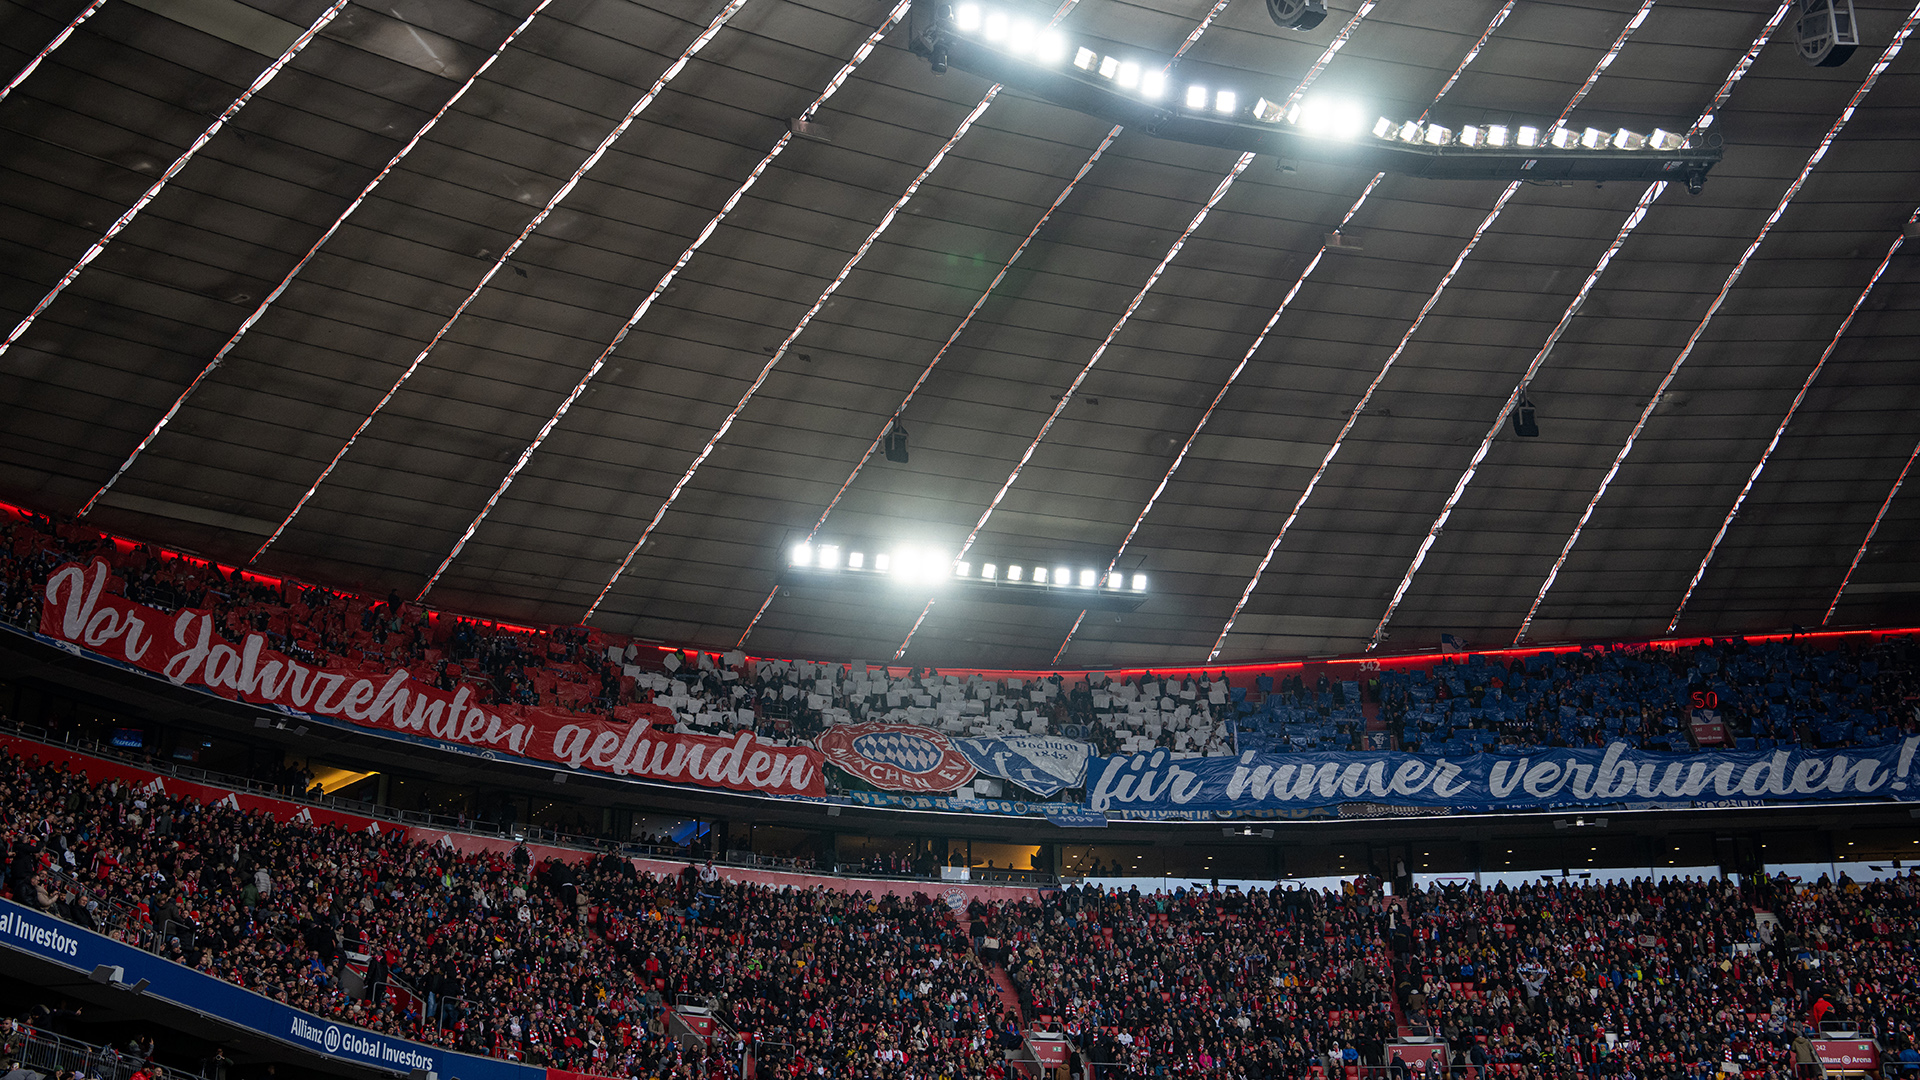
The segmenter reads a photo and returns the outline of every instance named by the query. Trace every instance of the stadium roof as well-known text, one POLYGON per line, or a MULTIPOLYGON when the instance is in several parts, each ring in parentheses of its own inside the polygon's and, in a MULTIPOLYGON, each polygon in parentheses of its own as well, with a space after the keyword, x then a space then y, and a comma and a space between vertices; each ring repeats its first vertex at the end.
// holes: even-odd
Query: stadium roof
POLYGON ((1164 140, 1031 97, 911 54, 909 20, 882 0, 99 0, 9 1, 0 15, 0 78, 42 61, 0 100, 7 182, 0 190, 0 313, 16 335, 0 359, 0 496, 238 562, 270 571, 409 596, 514 621, 592 625, 680 643, 776 655, 884 659, 945 665, 1024 667, 1064 666, 1194 665, 1268 657, 1430 647, 1446 632, 1480 647, 1530 641, 1653 635, 1699 633, 1819 625, 1858 558, 1831 626, 1911 620, 1920 586, 1920 491, 1891 497, 1920 440, 1919 241, 1887 258, 1920 204, 1920 46, 1902 51, 1861 94, 1913 9, 1859 0, 1860 49, 1845 65, 1814 69, 1797 58, 1791 12, 1734 81, 1776 10, 1755 0, 1539 1, 1342 1, 1310 32, 1281 30, 1256 0, 1205 0, 1078 0, 1061 31, 1161 61, 1189 43, 1177 72, 1275 99, 1353 100, 1371 116, 1544 126, 1569 107, 1572 127, 1688 130, 1707 109, 1726 154, 1698 194, 1636 182, 1560 185, 1383 177, 1350 167, 1258 157, 1164 140), (787 550, 831 509, 819 539, 970 550, 969 560, 1107 567, 1150 577, 1145 605, 1123 613, 799 588, 769 598, 787 550), (1527 380, 1541 435, 1522 440, 1505 421, 1512 394, 1527 380), (888 462, 875 443, 898 410, 911 461, 888 462))

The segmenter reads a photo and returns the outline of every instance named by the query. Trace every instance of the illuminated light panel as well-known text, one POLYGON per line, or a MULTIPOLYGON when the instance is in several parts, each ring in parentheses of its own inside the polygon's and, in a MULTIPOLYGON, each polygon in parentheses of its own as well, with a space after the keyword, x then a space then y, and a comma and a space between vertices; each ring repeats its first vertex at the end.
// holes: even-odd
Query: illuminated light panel
POLYGON ((1197 84, 1188 86, 1185 97, 1185 105, 1191 109, 1204 109, 1208 101, 1208 92, 1205 87, 1197 84))
POLYGON ((75 30, 98 10, 107 0, 91 0, 93 1, 55 35, 0 91, 0 101, 4 101, 6 97, 37 69, 40 63, 69 39, 75 30))
POLYGON ((1860 103, 1901 50, 1920 16, 1920 5, 1912 11, 1786 191, 1754 240, 1735 264, 1725 282, 1642 411, 1550 569, 1514 640, 1520 640, 1526 633, 1584 529, 1618 473, 1666 391, 1757 250, 1849 120, 1860 103))
POLYGON ((1054 572, 1053 581, 1055 585, 1064 587, 1073 584, 1072 574, 1069 568, 1065 567, 1057 567, 1054 572))
POLYGON ((998 577, 997 565, 990 563, 981 565, 981 578, 984 580, 994 580, 998 577))
MULTIPOLYGON (((265 67, 250 84, 175 160, 153 184, 94 241, 80 258, 0 343, 0 355, 4 355, 79 275, 139 214, 218 132, 305 48, 309 42, 341 12, 350 0, 335 0, 313 23, 292 42, 280 56, 265 67)), ((15 79, 24 79, 26 71, 15 79)))
MULTIPOLYGON (((1811 370, 1726 515, 1683 594, 1668 627, 1668 634, 1673 632, 1729 529, 1763 472, 1799 408, 1828 361, 1905 240, 1904 229, 1894 240, 1811 370)), ((1920 207, 1907 219, 1907 229, 1920 223, 1920 207)), ((1833 610, 1831 605, 1826 616, 1830 618, 1833 610)))
POLYGON ((886 553, 880 553, 875 555, 874 566, 875 572, 885 573, 890 572, 892 560, 890 555, 886 553))
POLYGON ((959 561, 954 564, 954 576, 960 578, 965 578, 969 577, 971 569, 970 564, 964 561, 959 561))
POLYGON ((1032 580, 1036 584, 1046 584, 1049 580, 1049 571, 1043 567, 1036 567, 1033 572, 1032 580))
POLYGON ((860 570, 865 567, 866 555, 861 552, 856 551, 848 553, 847 564, 850 569, 860 570))
POLYGON ((1142 592, 1146 590, 1147 584, 1147 575, 1136 573, 1131 577, 1131 590, 1137 592, 1142 592))
MULTIPOLYGON (((1231 630, 1291 527, 1299 516, 1375 393, 1454 277, 1523 182, 1515 180, 1506 187, 1424 304, 1407 330, 1355 405, 1260 561, 1210 651, 1209 662, 1217 659, 1231 630)), ((1561 114, 1562 121, 1591 88, 1603 68, 1597 66, 1574 94, 1561 114)), ((1637 24, 1630 21, 1605 55, 1615 55, 1621 49, 1637 24)), ((1653 0, 1644 0, 1642 11, 1652 6, 1653 0)))
POLYGON ((1488 146, 1496 148, 1503 148, 1509 144, 1510 135, 1509 128, 1505 125, 1488 125, 1485 129, 1485 141, 1488 146))
POLYGON ((1067 55, 1068 43, 1065 37, 1056 31, 1048 30, 1040 33, 1036 42, 1034 50, 1036 57, 1045 63, 1056 64, 1062 61, 1067 55))
POLYGON ((1092 71, 1096 67, 1099 61, 1098 54, 1084 47, 1078 47, 1073 65, 1081 70, 1092 71))
POLYGON ((1078 581, 1079 588, 1091 588, 1095 587, 1098 575, 1097 571, 1090 569, 1084 569, 1079 572, 1078 581))
MULTIPOLYGON (((1114 125, 1033 226, 914 381, 894 415, 904 411, 1014 266, 1052 216, 1067 199, 1124 129, 1122 125, 1114 125)), ((887 429, 884 424, 850 471, 849 475, 825 507, 811 535, 816 535, 881 445, 887 429)), ((1174 52, 1172 61, 1177 61, 1198 41, 1232 0, 1216 0, 1174 52)), ((738 639, 741 648, 779 591, 777 584, 769 593, 738 639)), ((1055 24, 1071 9, 1075 0, 1067 0, 1054 15, 1055 24)), ((1015 568, 1009 567, 1009 580, 1018 580, 1013 574, 1015 568)), ((1093 56, 1089 50, 1082 50, 1091 63, 1093 56)))
POLYGON ((978 4, 970 3, 964 3, 957 6, 954 10, 955 26, 963 32, 975 32, 981 29, 983 22, 983 12, 978 4))
MULTIPOLYGON (((318 253, 366 199, 471 88, 513 42, 553 0, 541 0, 530 13, 511 30, 499 46, 367 184, 311 246, 306 254, 292 267, 185 388, 107 481, 87 500, 76 516, 85 517, 128 471, 208 377, 223 364, 226 358, 318 253)), ((274 531, 249 560, 250 565, 273 542, 280 530, 274 531)))
POLYGON ((1139 63, 1127 61, 1119 64, 1115 77, 1116 83, 1123 88, 1132 90, 1140 86, 1141 79, 1141 70, 1139 63))
MULTIPOLYGON (((1213 415, 1324 257, 1327 249, 1323 244, 1308 263, 1222 385, 1123 538, 1108 568, 1109 587, 1119 588, 1122 577, 1118 569, 1118 563, 1213 415)), ((1455 84, 1511 10, 1516 0, 1508 0, 1490 21, 1474 45, 1463 57, 1422 115, 1422 120, 1455 84)), ((1381 171, 1372 178, 1343 216, 1335 231, 1345 227, 1352 220, 1387 174, 1381 171)), ((1056 664, 1069 645, 1080 623, 1076 620, 1053 659, 1056 664)), ((1381 124, 1392 128, 1395 122, 1382 117, 1376 127, 1377 135, 1381 124)))
POLYGON ((1827 625, 1834 614, 1853 573, 1857 570, 1892 502, 1900 490, 1916 459, 1920 459, 1920 444, 1916 444, 1915 449, 1903 467, 1880 507, 1865 537, 1856 552, 1822 620, 1821 626, 1827 625))
POLYGON ((1522 125, 1517 129, 1516 140, 1516 145, 1522 148, 1532 148, 1540 146, 1540 128, 1528 125, 1522 125))
POLYGON ((1325 137, 1351 138, 1364 129, 1364 118, 1358 104, 1344 99, 1314 99, 1303 102, 1298 108, 1296 124, 1307 134, 1325 137))
POLYGON ((811 546, 806 544, 795 545, 790 554, 790 565, 797 566, 810 566, 813 561, 813 554, 811 546))
POLYGON ((1140 81, 1140 93, 1145 97, 1151 99, 1158 99, 1164 96, 1166 88, 1166 76, 1163 71, 1151 70, 1143 74, 1140 81))
MULTIPOLYGON (((1018 565, 1009 565, 1007 572, 1007 580, 1015 582, 1020 582, 1023 578, 1023 568, 1018 565)), ((1044 570, 1040 573, 1044 574, 1044 570)))
POLYGON ((1214 108, 1217 113, 1230 114, 1237 110, 1237 96, 1234 91, 1222 89, 1216 92, 1214 99, 1214 108))
POLYGON ((1117 58, 1110 56, 1102 56, 1098 70, 1099 76, 1113 80, 1118 73, 1121 65, 1117 58))

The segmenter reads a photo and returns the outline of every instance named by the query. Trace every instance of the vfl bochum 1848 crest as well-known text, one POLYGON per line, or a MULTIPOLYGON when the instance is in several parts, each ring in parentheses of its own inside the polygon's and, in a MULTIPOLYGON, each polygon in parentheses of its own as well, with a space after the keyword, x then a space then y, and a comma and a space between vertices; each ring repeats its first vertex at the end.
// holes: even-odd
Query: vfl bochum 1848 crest
POLYGON ((977 771, 973 763, 938 732, 915 726, 883 723, 864 723, 831 727, 817 739, 818 747, 828 761, 878 788, 885 790, 931 793, 952 791, 973 778, 977 771))

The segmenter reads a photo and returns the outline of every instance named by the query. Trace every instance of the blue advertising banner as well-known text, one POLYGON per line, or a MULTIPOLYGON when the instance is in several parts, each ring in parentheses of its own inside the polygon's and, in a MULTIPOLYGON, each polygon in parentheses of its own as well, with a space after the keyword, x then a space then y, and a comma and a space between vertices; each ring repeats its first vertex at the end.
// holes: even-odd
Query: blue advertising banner
POLYGON ((1012 781, 1043 799, 1067 788, 1080 786, 1084 782, 1092 750, 1090 745, 1076 739, 1059 736, 1026 735, 1019 736, 960 738, 953 743, 974 765, 980 774, 1012 781))
POLYGON ((1528 755, 1475 754, 1452 758, 1391 752, 1264 754, 1248 751, 1234 757, 1176 759, 1166 750, 1093 760, 1088 776, 1088 808, 1094 811, 1205 812, 1223 816, 1277 809, 1361 802, 1458 810, 1521 810, 1628 804, 1647 808, 1920 798, 1911 773, 1920 735, 1884 746, 1836 751, 1787 750, 1678 754, 1646 752, 1619 741, 1603 748, 1547 749, 1528 755))
POLYGON ((546 1069, 454 1052, 327 1020, 147 952, 7 900, 0 900, 0 949, 18 951, 83 972, 91 972, 102 966, 122 968, 120 981, 128 985, 147 979, 144 993, 241 1028, 247 1029, 328 1058, 403 1074, 418 1069, 461 1080, 546 1080, 546 1069))

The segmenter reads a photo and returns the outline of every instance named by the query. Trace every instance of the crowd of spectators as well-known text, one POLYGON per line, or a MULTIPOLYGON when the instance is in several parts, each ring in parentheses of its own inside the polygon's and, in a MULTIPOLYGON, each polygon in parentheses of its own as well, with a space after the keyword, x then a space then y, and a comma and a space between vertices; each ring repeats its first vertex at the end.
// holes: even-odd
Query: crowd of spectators
POLYGON ((931 899, 729 883, 708 871, 656 877, 611 854, 569 862, 532 859, 523 846, 507 853, 465 854, 383 833, 319 827, 141 790, 9 756, 0 759, 0 833, 8 847, 6 892, 13 898, 316 1014, 464 1051, 614 1076, 711 1078, 738 1075, 744 1041, 757 1044, 766 1066, 849 1078, 959 1075, 998 1045, 1002 1003, 946 907, 931 899), (708 1044, 673 1037, 666 1007, 691 1000, 710 1002, 739 1039, 708 1044))
POLYGON ((20 626, 35 626, 44 578, 61 563, 105 558, 115 570, 108 589, 168 611, 187 605, 210 611, 228 636, 262 633, 272 646, 314 664, 381 671, 400 666, 446 690, 465 685, 477 701, 651 722, 686 732, 730 734, 749 729, 776 743, 810 742, 831 724, 879 720, 923 726, 957 736, 1054 735, 1083 740, 1102 756, 1165 749, 1182 758, 1264 751, 1391 749, 1454 754, 1626 741, 1653 750, 1871 745, 1920 730, 1920 671, 1910 636, 1822 649, 1799 641, 1715 640, 1680 648, 1608 647, 1516 657, 1504 664, 1479 655, 1330 679, 1326 672, 1258 676, 1237 687, 1226 672, 988 678, 916 668, 904 673, 868 665, 752 660, 743 654, 669 650, 583 627, 529 629, 428 611, 393 594, 381 599, 249 574, 40 517, 0 522, 0 617, 20 626))
POLYGON ((1392 1067, 1399 1037, 1432 1035, 1449 1063, 1480 1075, 1704 1080, 1737 1063, 1747 1077, 1792 1077, 1796 1038, 1808 1022, 1846 1018, 1893 1055, 1912 1047, 1920 1017, 1920 880, 1792 882, 1782 878, 1427 888, 1392 897, 1364 877, 1339 891, 1199 889, 1168 894, 1074 886, 1026 900, 975 902, 961 918, 937 898, 730 882, 708 864, 660 877, 610 853, 567 861, 536 859, 524 848, 468 854, 380 833, 289 822, 0 756, 0 834, 7 846, 7 895, 319 1015, 474 1053, 615 1076, 726 1080, 751 1044, 759 1076, 926 1080, 994 1075, 1025 1022, 1065 1030, 1104 1076, 1300 1080, 1350 1065, 1392 1067), (725 1025, 714 1043, 674 1037, 670 1006, 707 1004, 725 1025), (1022 1008, 1008 1011, 990 968, 1003 964, 1022 1008))

